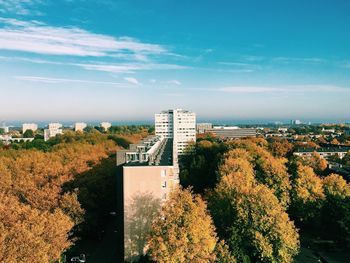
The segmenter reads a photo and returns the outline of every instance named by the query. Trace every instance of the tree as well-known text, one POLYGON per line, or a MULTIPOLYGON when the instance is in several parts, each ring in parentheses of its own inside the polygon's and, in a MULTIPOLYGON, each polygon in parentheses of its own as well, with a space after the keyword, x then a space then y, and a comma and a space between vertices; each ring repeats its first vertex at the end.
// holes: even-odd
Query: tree
POLYGON ((336 145, 340 144, 338 140, 336 138, 332 139, 333 140, 329 143, 336 145))
POLYGON ((236 263, 236 259, 235 258, 230 251, 228 245, 223 241, 225 240, 221 240, 221 241, 217 243, 215 250, 216 258, 215 262, 218 263, 236 263))
POLYGON ((332 197, 338 197, 343 199, 350 196, 350 185, 344 180, 342 176, 335 174, 330 174, 330 175, 324 178, 323 181, 323 186, 324 192, 327 198, 332 197))
POLYGON ((346 166, 350 166, 350 151, 348 151, 344 157, 343 156, 342 163, 346 166))
POLYGON ((169 200, 165 202, 162 208, 160 217, 152 224, 152 228, 148 243, 148 252, 152 259, 157 262, 195 262, 211 262, 215 260, 216 235, 212 220, 208 213, 206 204, 199 195, 193 195, 190 189, 175 189, 170 195, 169 200))
POLYGON ((221 160, 223 153, 226 152, 227 148, 225 144, 216 142, 212 142, 207 140, 201 140, 194 145, 194 150, 187 155, 181 158, 181 162, 182 166, 180 170, 180 180, 183 187, 193 186, 193 191, 197 193, 204 193, 205 189, 213 189, 218 180, 217 172, 219 164, 221 160))
POLYGON ((269 144, 269 148, 271 152, 275 157, 280 157, 278 158, 285 157, 286 157, 289 152, 293 149, 293 145, 286 140, 274 140, 269 144))
POLYGON ((294 256, 298 253, 299 245, 298 233, 293 223, 289 218, 283 207, 279 203, 273 192, 264 185, 248 180, 243 173, 237 172, 223 176, 214 191, 209 197, 209 207, 220 237, 226 240, 232 253, 239 262, 292 262, 294 256))
POLYGON ((331 174, 323 179, 323 186, 326 197, 322 208, 321 215, 320 233, 324 238, 333 240, 337 242, 341 246, 346 246, 350 244, 350 230, 349 226, 350 220, 350 185, 340 176, 335 174, 331 174))
POLYGON ((289 210, 292 217, 294 219, 299 223, 304 224, 310 223, 313 220, 319 216, 320 210, 322 206, 323 201, 325 197, 323 189, 322 179, 317 176, 314 172, 312 168, 304 165, 300 163, 296 163, 297 168, 293 177, 292 184, 293 186, 291 191, 292 201, 291 206, 289 210))
POLYGON ((328 166, 328 161, 322 157, 319 153, 315 152, 314 151, 311 155, 311 157, 306 157, 300 158, 300 161, 303 165, 311 167, 317 175, 323 175, 328 166))
POLYGON ((20 203, 15 197, 0 193, 0 253, 0 262, 14 263, 37 262, 49 262, 58 258, 63 251, 69 247, 71 243, 68 239, 69 232, 73 225, 69 217, 59 210, 51 212, 34 209, 27 205, 20 203))
POLYGON ((26 138, 34 138, 34 131, 30 129, 28 129, 23 133, 23 137, 26 138))

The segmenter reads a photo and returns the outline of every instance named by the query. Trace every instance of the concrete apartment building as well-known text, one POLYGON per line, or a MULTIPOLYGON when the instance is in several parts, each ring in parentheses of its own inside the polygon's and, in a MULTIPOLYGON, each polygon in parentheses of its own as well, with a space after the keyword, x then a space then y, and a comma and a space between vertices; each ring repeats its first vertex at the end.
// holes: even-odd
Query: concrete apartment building
POLYGON ((196 142, 196 116, 193 112, 185 110, 179 109, 169 110, 160 112, 162 113, 155 114, 155 135, 160 136, 166 138, 172 138, 174 145, 173 147, 175 152, 179 155, 183 154, 188 145, 192 142, 196 142))
POLYGON ((189 143, 196 140, 196 117, 194 113, 183 110, 178 109, 165 111, 155 115, 155 135, 149 136, 137 144, 130 144, 129 149, 117 151, 116 161, 118 173, 117 180, 117 184, 119 196, 118 221, 122 228, 119 235, 121 245, 120 249, 122 256, 120 262, 124 261, 135 262, 145 252, 146 238, 150 230, 151 223, 157 215, 162 205, 168 198, 170 193, 179 183, 179 177, 178 154, 183 154, 185 149, 189 143))
POLYGON ((119 249, 124 252, 123 260, 134 262, 144 253, 146 242, 146 237, 150 229, 151 223, 157 214, 162 204, 168 197, 171 190, 179 184, 178 167, 173 154, 173 139, 160 136, 149 136, 137 144, 131 144, 129 149, 117 151, 117 165, 122 172, 122 176, 118 176, 120 187, 122 194, 119 198, 123 200, 117 213, 123 215, 119 220, 123 226, 123 232, 119 238, 124 241, 123 247, 119 249))
POLYGON ((298 148, 293 154, 297 156, 304 157, 311 157, 311 156, 314 152, 318 153, 322 157, 326 159, 332 156, 338 156, 341 160, 350 150, 350 146, 337 146, 333 147, 329 147, 311 148, 298 148))
POLYGON ((82 132, 87 126, 87 124, 83 122, 78 122, 74 124, 74 130, 76 131, 80 131, 82 132))
POLYGON ((44 141, 46 141, 53 137, 54 137, 59 134, 63 134, 62 125, 63 124, 57 123, 51 123, 48 125, 48 129, 45 129, 44 132, 44 141))
POLYGON ((111 123, 107 122, 101 122, 100 125, 101 129, 102 128, 106 131, 112 126, 111 123))
POLYGON ((235 139, 249 137, 256 137, 257 133, 255 128, 240 128, 235 126, 231 127, 215 126, 217 127, 213 127, 213 129, 207 131, 209 132, 220 138, 225 139, 235 139))
POLYGON ((26 130, 32 130, 34 132, 38 129, 38 125, 34 123, 23 123, 22 126, 22 133, 25 133, 26 130))
POLYGON ((213 127, 212 123, 197 123, 196 127, 197 133, 201 134, 206 132, 212 129, 213 127))

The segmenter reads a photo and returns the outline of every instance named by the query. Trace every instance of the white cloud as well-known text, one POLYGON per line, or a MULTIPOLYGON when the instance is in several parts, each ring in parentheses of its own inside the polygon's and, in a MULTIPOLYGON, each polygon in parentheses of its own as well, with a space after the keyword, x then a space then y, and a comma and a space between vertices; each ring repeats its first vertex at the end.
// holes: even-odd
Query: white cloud
POLYGON ((180 81, 176 80, 171 80, 166 83, 176 85, 181 85, 182 83, 180 81))
POLYGON ((37 11, 33 11, 32 8, 34 5, 42 3, 42 1, 40 0, 0 0, 0 13, 6 13, 4 14, 13 13, 19 15, 26 15, 33 14, 38 15, 41 13, 37 11))
POLYGON ((288 85, 284 86, 275 87, 263 86, 236 86, 224 87, 217 90, 229 93, 303 93, 326 92, 324 93, 333 92, 350 92, 350 88, 343 87, 331 85, 288 85))
POLYGON ((96 64, 90 63, 83 63, 81 64, 71 64, 73 65, 83 67, 84 69, 97 71, 101 71, 113 73, 135 73, 135 71, 146 70, 169 70, 174 69, 172 70, 185 69, 189 67, 173 64, 149 63, 130 63, 110 64, 106 64, 100 63, 96 64))
POLYGON ((86 80, 75 79, 57 78, 43 77, 37 76, 14 76, 14 78, 20 80, 24 81, 39 82, 52 84, 67 83, 75 83, 92 84, 96 84, 113 85, 121 87, 125 87, 126 86, 121 83, 115 82, 96 81, 86 80))
POLYGON ((322 58, 310 57, 311 58, 293 57, 276 57, 272 59, 272 60, 276 62, 291 63, 295 62, 298 63, 303 63, 318 64, 326 62, 326 60, 322 58))
POLYGON ((75 27, 54 27, 35 21, 21 21, 14 19, 7 19, 1 18, 0 22, 6 25, 5 27, 0 29, 0 49, 21 51, 41 54, 60 55, 83 56, 101 57, 105 56, 128 55, 132 55, 140 60, 146 61, 147 55, 153 55, 166 54, 167 50, 162 46, 155 44, 143 43, 135 39, 127 37, 116 38, 108 35, 97 34, 75 27))
POLYGON ((140 83, 136 78, 130 77, 126 77, 123 79, 130 83, 135 85, 139 85, 140 83))
POLYGON ((283 91, 283 89, 267 87, 249 86, 232 86, 230 87, 225 87, 218 89, 221 91, 229 93, 259 93, 274 92, 283 91))

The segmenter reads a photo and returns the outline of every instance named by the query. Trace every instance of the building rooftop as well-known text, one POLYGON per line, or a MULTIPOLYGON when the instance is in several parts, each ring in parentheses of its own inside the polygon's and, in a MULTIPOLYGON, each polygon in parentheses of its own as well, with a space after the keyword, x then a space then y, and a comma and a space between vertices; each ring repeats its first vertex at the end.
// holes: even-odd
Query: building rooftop
POLYGON ((168 166, 173 165, 173 140, 169 138, 163 138, 159 136, 149 136, 137 144, 131 144, 127 150, 123 150, 117 151, 117 165, 123 164, 127 166, 168 166))
POLYGON ((306 153, 311 152, 346 152, 350 151, 350 146, 335 146, 333 147, 329 147, 311 148, 307 148, 305 147, 296 149, 295 153, 296 152, 306 153))

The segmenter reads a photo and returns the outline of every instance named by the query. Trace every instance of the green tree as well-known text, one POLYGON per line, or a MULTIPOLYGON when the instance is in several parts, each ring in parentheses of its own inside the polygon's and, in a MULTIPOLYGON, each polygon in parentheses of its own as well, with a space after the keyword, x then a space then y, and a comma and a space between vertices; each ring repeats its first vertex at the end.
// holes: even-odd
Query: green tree
POLYGON ((26 138, 34 138, 34 131, 30 129, 28 129, 23 133, 23 137, 26 138))
POLYGON ((152 224, 152 228, 148 243, 148 252, 152 259, 157 262, 172 262, 176 263, 185 262, 211 262, 215 260, 216 235, 212 220, 208 213, 206 204, 199 195, 193 195, 190 189, 183 190, 177 189, 171 193, 168 201, 166 201, 162 208, 160 217, 152 224))
POLYGON ((227 148, 225 144, 216 142, 212 142, 207 140, 201 140, 194 145, 194 150, 187 155, 181 158, 182 169, 180 171, 180 180, 183 187, 193 186, 193 191, 197 193, 204 193, 205 189, 213 189, 218 180, 217 172, 223 154, 226 152, 227 148))

